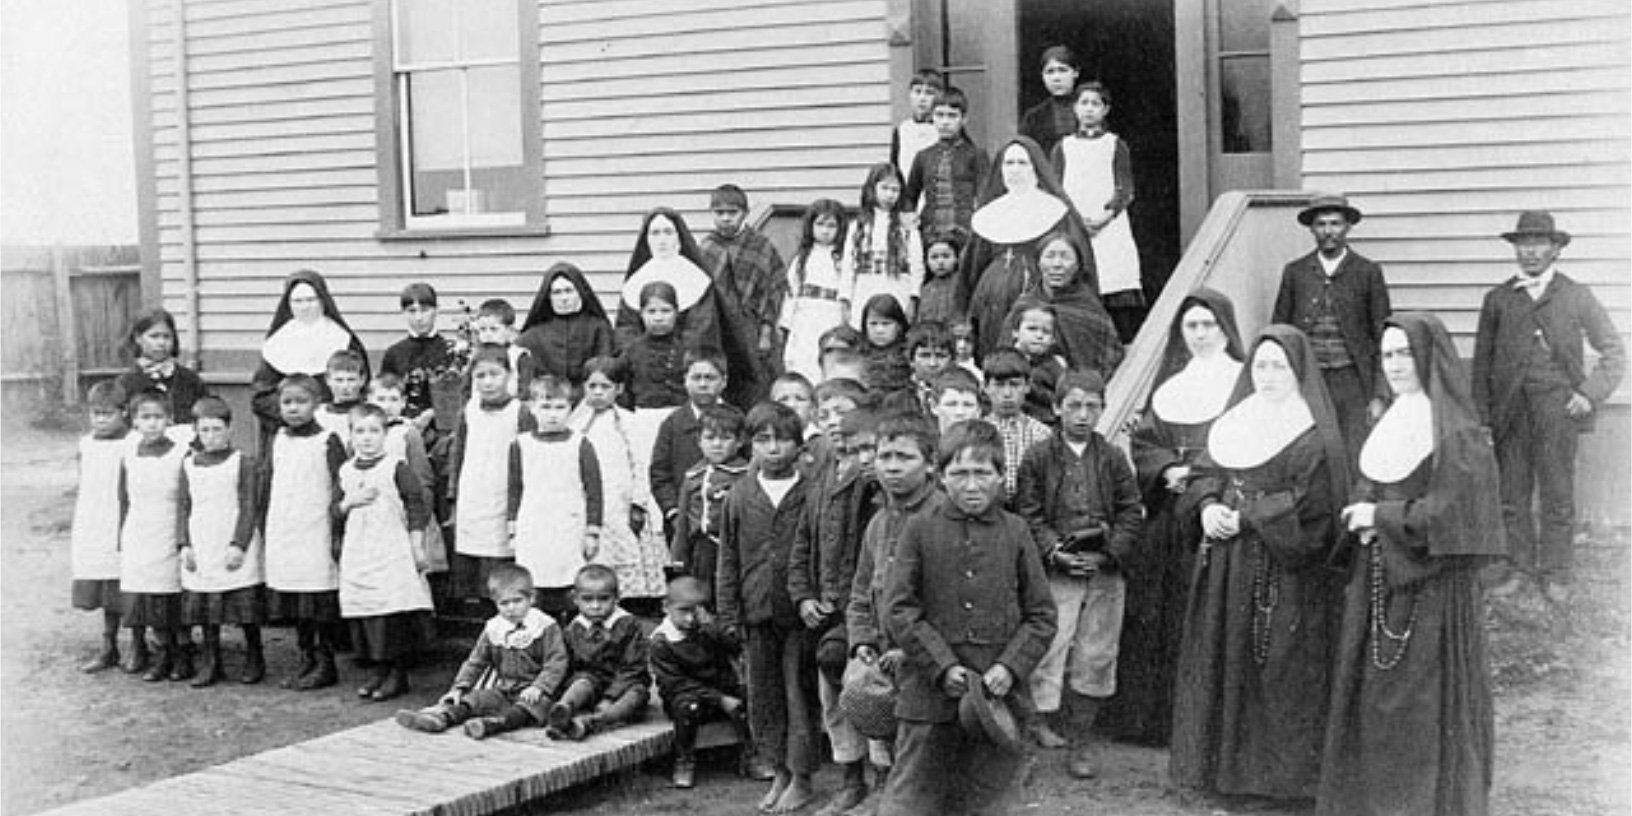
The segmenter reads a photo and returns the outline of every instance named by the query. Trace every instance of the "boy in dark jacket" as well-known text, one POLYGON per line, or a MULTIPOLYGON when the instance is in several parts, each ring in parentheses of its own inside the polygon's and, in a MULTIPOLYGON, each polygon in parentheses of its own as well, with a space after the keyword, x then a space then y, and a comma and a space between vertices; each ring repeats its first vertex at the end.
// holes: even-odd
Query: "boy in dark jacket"
POLYGON ((578 570, 572 596, 578 612, 563 632, 570 661, 569 675, 556 703, 549 709, 547 735, 557 739, 581 740, 588 735, 641 717, 648 703, 647 639, 637 618, 618 606, 618 579, 613 569, 601 564, 588 564, 578 570))
MULTIPOLYGON (((666 713, 675 724, 676 762, 673 779, 675 787, 692 788, 695 781, 695 747, 699 726, 723 716, 733 724, 744 753, 744 767, 747 771, 753 762, 752 741, 748 723, 744 691, 733 662, 741 652, 741 643, 711 617, 707 609, 708 588, 693 576, 682 576, 670 582, 665 603, 666 618, 650 636, 649 663, 666 713)), ((763 777, 773 773, 765 767, 763 777)))
POLYGON ((698 444, 703 458, 687 470, 680 489, 670 555, 680 572, 697 578, 710 588, 714 585, 724 501, 729 491, 747 472, 748 464, 741 454, 744 419, 743 413, 728 405, 716 404, 703 409, 700 414, 698 444))

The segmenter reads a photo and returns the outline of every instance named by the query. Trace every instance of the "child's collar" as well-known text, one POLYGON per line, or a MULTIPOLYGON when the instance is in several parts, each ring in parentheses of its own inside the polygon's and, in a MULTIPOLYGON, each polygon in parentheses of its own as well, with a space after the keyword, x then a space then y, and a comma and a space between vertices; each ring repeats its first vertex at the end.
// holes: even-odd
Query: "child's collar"
MULTIPOLYGON (((611 614, 599 624, 603 628, 609 630, 621 620, 631 615, 620 606, 615 606, 611 614)), ((596 625, 587 620, 584 615, 576 615, 568 626, 588 630, 596 625)))
POLYGON ((526 649, 556 623, 553 619, 541 610, 534 608, 529 610, 520 623, 512 623, 500 615, 496 615, 488 621, 484 627, 484 633, 490 643, 501 648, 526 649))

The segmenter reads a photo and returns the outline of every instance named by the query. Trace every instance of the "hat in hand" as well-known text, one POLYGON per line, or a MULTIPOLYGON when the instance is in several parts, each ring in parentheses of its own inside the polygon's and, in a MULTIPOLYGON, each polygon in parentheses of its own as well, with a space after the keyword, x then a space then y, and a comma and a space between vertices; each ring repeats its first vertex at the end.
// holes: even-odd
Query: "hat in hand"
POLYGON ((1570 233, 1557 229, 1551 212, 1535 210, 1522 212, 1519 217, 1515 229, 1509 232, 1502 233, 1501 237, 1510 243, 1526 237, 1545 236, 1559 247, 1567 246, 1571 239, 1570 233))
POLYGON ((1362 213, 1356 208, 1350 205, 1346 197, 1341 195, 1327 194, 1320 194, 1315 196, 1306 208, 1299 212, 1297 219, 1299 223, 1306 227, 1312 224, 1316 216, 1325 212, 1338 212, 1342 214, 1350 225, 1359 223, 1362 219, 1362 213))
POLYGON ((961 727, 969 734, 983 736, 1005 751, 1018 754, 1023 752, 1023 744, 1017 719, 1009 706, 1003 699, 991 696, 978 674, 972 680, 970 688, 962 697, 959 707, 959 719, 961 727))
POLYGON ((876 662, 868 663, 858 660, 851 660, 843 673, 843 684, 839 699, 839 706, 845 717, 860 734, 871 739, 886 740, 895 737, 897 723, 894 712, 897 693, 893 682, 876 662))

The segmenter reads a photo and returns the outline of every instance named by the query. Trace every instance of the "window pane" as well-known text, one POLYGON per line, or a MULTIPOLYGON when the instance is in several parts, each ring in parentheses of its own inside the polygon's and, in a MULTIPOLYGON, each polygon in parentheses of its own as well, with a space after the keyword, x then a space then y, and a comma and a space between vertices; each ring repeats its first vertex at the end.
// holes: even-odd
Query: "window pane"
POLYGON ((398 39, 397 64, 405 64, 452 61, 457 58, 454 21, 455 4, 444 0, 396 0, 398 39))
POLYGON ((1249 51, 1267 51, 1270 46, 1270 20, 1277 0, 1218 0, 1220 41, 1219 48, 1220 52, 1249 51))
POLYGON ((1222 148, 1224 153, 1271 152, 1271 82, 1270 61, 1267 56, 1223 58, 1220 63, 1221 117, 1222 148))
POLYGON ((465 0, 459 8, 461 57, 465 59, 514 59, 518 58, 519 28, 519 12, 516 0, 465 0))
POLYGON ((412 73, 407 86, 410 119, 412 214, 426 215, 449 212, 447 191, 464 189, 464 153, 459 70, 412 73))
POLYGON ((512 66, 471 69, 467 75, 469 84, 472 185, 475 191, 473 212, 525 211, 527 205, 526 192, 529 187, 525 174, 523 154, 519 68, 512 66))

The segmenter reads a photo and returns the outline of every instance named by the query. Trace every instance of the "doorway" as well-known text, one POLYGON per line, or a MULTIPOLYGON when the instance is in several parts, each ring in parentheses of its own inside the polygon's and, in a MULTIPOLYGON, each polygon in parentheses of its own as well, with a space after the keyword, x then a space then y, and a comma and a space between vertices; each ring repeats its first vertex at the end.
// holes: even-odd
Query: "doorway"
POLYGON ((1129 216, 1139 250, 1146 298, 1154 302, 1181 256, 1179 160, 1175 90, 1175 38, 1174 3, 1156 0, 1018 0, 1018 110, 1023 112, 1048 96, 1041 79, 1040 54, 1048 47, 1061 43, 1074 50, 1082 64, 1081 81, 1097 79, 1106 86, 1114 99, 1108 127, 1127 144, 1132 160, 1136 194, 1129 216))

